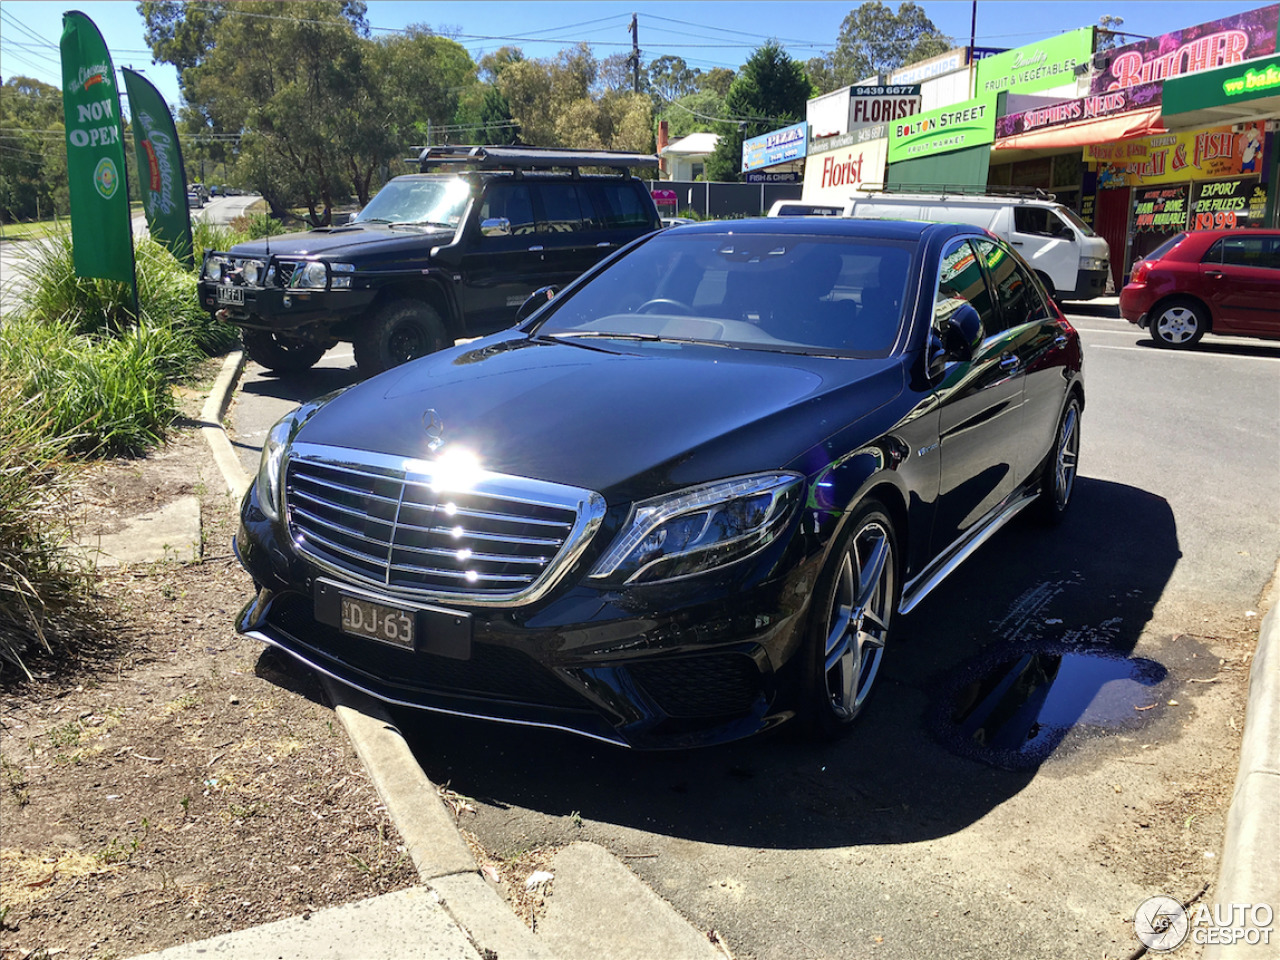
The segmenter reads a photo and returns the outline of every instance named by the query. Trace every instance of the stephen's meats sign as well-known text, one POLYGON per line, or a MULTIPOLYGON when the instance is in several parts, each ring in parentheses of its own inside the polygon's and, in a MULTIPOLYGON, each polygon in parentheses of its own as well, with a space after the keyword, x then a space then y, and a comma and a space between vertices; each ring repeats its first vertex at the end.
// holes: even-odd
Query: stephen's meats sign
POLYGON ((1058 102, 997 118, 995 136, 1000 139, 1072 123, 1112 116, 1160 105, 1163 85, 1155 83, 1118 90, 1102 94, 1058 102))

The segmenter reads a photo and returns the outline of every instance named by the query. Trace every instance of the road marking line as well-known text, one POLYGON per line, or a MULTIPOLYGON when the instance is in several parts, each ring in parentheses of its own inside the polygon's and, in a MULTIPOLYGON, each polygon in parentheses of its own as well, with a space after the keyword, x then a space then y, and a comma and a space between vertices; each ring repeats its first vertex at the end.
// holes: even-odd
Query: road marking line
POLYGON ((1104 350, 1141 351, 1156 356, 1176 357, 1174 356, 1208 358, 1234 360, 1232 359, 1255 360, 1270 362, 1280 362, 1280 357, 1272 357, 1239 355, 1200 351, 1180 352, 1164 350, 1153 347, 1100 345, 1093 345, 1091 349, 1104 350))

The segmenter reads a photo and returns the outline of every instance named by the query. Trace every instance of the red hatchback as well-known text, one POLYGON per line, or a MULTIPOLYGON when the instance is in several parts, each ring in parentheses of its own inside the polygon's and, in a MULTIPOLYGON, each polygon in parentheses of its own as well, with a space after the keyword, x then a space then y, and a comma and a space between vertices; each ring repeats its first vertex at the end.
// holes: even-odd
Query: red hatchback
POLYGON ((1186 348, 1196 344, 1205 333, 1280 339, 1280 230, 1238 229, 1179 233, 1135 265, 1130 282, 1121 290, 1120 309, 1127 320, 1149 330, 1158 347, 1186 348))

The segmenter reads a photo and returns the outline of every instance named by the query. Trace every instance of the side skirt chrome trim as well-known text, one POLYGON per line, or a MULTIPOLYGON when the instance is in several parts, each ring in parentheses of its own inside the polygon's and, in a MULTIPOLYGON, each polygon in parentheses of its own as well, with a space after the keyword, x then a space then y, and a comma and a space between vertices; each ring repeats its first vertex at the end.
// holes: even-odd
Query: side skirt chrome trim
POLYGON ((964 535, 949 547, 916 577, 905 585, 899 607, 899 613, 906 614, 912 611, 925 597, 999 530, 1012 520, 1038 497, 1038 491, 1025 491, 995 514, 989 522, 964 535))
POLYGON ((345 686, 349 687, 387 704, 451 716, 509 724, 514 726, 533 727, 555 730, 629 749, 631 745, 620 738, 613 738, 558 724, 514 719, 428 706, 383 695, 359 684, 354 683, 280 643, 267 634, 257 630, 249 629, 240 634, 257 640, 289 656, 320 674, 345 686))

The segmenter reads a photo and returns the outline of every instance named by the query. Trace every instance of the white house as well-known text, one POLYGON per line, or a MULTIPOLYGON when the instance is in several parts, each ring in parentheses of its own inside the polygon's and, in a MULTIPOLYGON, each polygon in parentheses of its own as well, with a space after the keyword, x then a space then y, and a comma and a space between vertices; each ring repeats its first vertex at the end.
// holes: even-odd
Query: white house
POLYGON ((691 133, 664 146, 659 146, 659 154, 665 161, 664 179, 683 181, 693 181, 704 174, 706 160, 714 151, 720 135, 707 132, 691 133))

